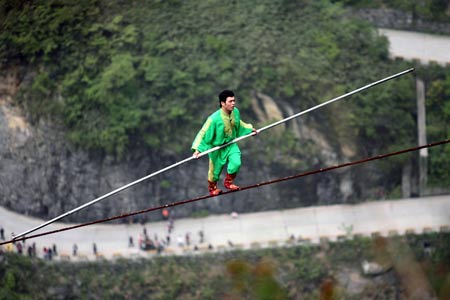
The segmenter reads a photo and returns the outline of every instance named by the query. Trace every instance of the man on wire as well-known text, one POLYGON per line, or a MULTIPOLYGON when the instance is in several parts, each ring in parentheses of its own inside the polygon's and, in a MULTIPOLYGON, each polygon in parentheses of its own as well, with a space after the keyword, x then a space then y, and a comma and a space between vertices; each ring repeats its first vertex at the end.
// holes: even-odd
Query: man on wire
MULTIPOLYGON (((258 132, 251 124, 244 123, 240 118, 240 112, 235 106, 236 101, 234 94, 231 90, 224 90, 219 95, 219 101, 220 109, 209 116, 197 135, 192 145, 193 157, 198 158, 200 153, 210 149, 227 143, 238 137, 246 135, 252 132, 258 132)), ((233 143, 219 150, 209 153, 208 189, 211 196, 219 195, 222 191, 216 186, 224 166, 227 164, 227 173, 224 182, 225 189, 234 190, 240 189, 233 182, 241 166, 241 153, 237 143, 233 143)))

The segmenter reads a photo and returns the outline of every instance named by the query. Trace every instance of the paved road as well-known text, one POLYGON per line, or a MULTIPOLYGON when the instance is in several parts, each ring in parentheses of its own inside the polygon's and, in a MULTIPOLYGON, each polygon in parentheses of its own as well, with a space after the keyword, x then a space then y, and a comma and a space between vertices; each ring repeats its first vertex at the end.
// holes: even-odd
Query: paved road
POLYGON ((437 35, 387 29, 379 29, 379 33, 387 37, 390 44, 390 48, 389 50, 392 57, 398 57, 407 60, 417 60, 424 64, 427 64, 432 61, 442 65, 450 64, 450 36, 437 35))
MULTIPOLYGON (((217 250, 225 251, 232 248, 228 242, 232 242, 234 248, 250 248, 283 245, 293 236, 296 242, 307 242, 316 243, 323 237, 333 240, 357 234, 366 235, 377 233, 385 236, 396 233, 402 234, 407 231, 416 232, 447 230, 450 226, 450 196, 441 196, 390 201, 378 201, 355 205, 337 205, 243 214, 234 217, 230 215, 216 215, 203 218, 176 220, 174 230, 171 235, 171 244, 165 253, 181 254, 186 252, 193 253, 193 245, 198 245, 199 252, 210 251, 205 248, 209 243, 217 250), (178 236, 184 241, 185 233, 190 233, 192 243, 190 247, 176 245, 178 236), (205 234, 205 242, 200 245, 198 233, 201 229, 205 234)), ((156 234, 163 239, 167 233, 167 222, 156 222, 143 225, 136 224, 126 225, 100 224, 29 240, 27 243, 36 242, 39 252, 45 246, 57 245, 59 252, 70 256, 73 243, 78 244, 80 256, 71 260, 94 259, 92 245, 96 243, 100 254, 105 258, 122 257, 150 256, 156 254, 139 250, 135 247, 128 247, 128 238, 133 235, 135 242, 145 227, 150 237, 156 234)), ((21 232, 40 224, 44 221, 28 217, 0 208, 0 221, 8 236, 12 231, 21 232)), ((45 228, 45 231, 68 226, 63 224, 53 224, 45 228)))

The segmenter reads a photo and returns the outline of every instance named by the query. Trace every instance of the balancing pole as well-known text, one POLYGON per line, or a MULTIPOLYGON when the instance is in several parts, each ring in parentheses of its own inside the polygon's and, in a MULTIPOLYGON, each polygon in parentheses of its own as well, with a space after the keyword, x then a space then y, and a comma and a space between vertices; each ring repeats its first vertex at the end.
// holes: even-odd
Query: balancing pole
MULTIPOLYGON (((229 142, 220 146, 217 146, 206 151, 200 153, 198 157, 199 158, 207 154, 218 150, 249 137, 293 119, 310 112, 319 108, 337 101, 390 80, 414 71, 414 67, 374 82, 345 94, 298 113, 263 127, 257 131, 241 137, 236 138, 229 142)), ((98 202, 146 180, 157 175, 179 166, 196 158, 192 156, 187 158, 141 178, 116 189, 93 200, 60 215, 33 228, 19 234, 13 236, 13 240, 26 235, 55 222, 63 218, 81 210, 98 202)))

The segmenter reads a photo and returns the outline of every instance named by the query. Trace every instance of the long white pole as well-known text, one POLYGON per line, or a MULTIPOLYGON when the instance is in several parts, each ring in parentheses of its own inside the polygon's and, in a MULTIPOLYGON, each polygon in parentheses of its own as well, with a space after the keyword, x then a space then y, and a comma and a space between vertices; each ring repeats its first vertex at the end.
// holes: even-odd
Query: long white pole
MULTIPOLYGON (((71 210, 56 217, 22 233, 18 234, 13 237, 15 239, 19 238, 55 222, 63 218, 83 209, 124 190, 148 179, 162 173, 179 166, 196 158, 192 157, 192 156, 157 171, 130 183, 116 189, 93 200, 71 210)), ((401 76, 414 71, 414 67, 372 83, 335 98, 298 113, 263 127, 256 131, 259 133, 310 112, 324 106, 362 91, 387 81, 401 76)), ((236 138, 226 144, 212 148, 199 154, 200 157, 223 148, 233 143, 235 143, 249 137, 258 134, 253 131, 251 134, 236 138)))

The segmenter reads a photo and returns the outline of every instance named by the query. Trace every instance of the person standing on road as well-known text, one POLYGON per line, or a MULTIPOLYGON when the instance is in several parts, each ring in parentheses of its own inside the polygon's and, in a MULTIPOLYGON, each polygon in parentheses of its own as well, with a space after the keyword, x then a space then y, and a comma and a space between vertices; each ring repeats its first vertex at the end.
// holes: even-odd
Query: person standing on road
MULTIPOLYGON (((235 107, 236 101, 233 91, 229 90, 224 90, 219 95, 219 101, 220 109, 209 116, 195 138, 192 145, 193 157, 198 158, 200 153, 208 150, 214 147, 223 145, 237 138, 257 131, 252 125, 246 123, 241 120, 239 110, 235 107)), ((217 186, 217 182, 224 167, 227 163, 227 173, 224 182, 225 189, 234 190, 240 189, 233 182, 237 175, 241 166, 241 153, 237 143, 232 144, 208 154, 209 158, 208 185, 208 189, 211 196, 219 195, 222 191, 217 186)))
POLYGON ((198 232, 199 236, 199 243, 203 243, 204 241, 204 234, 203 230, 201 230, 198 232))
POLYGON ((190 246, 190 234, 187 232, 185 235, 185 241, 187 246, 190 246))

